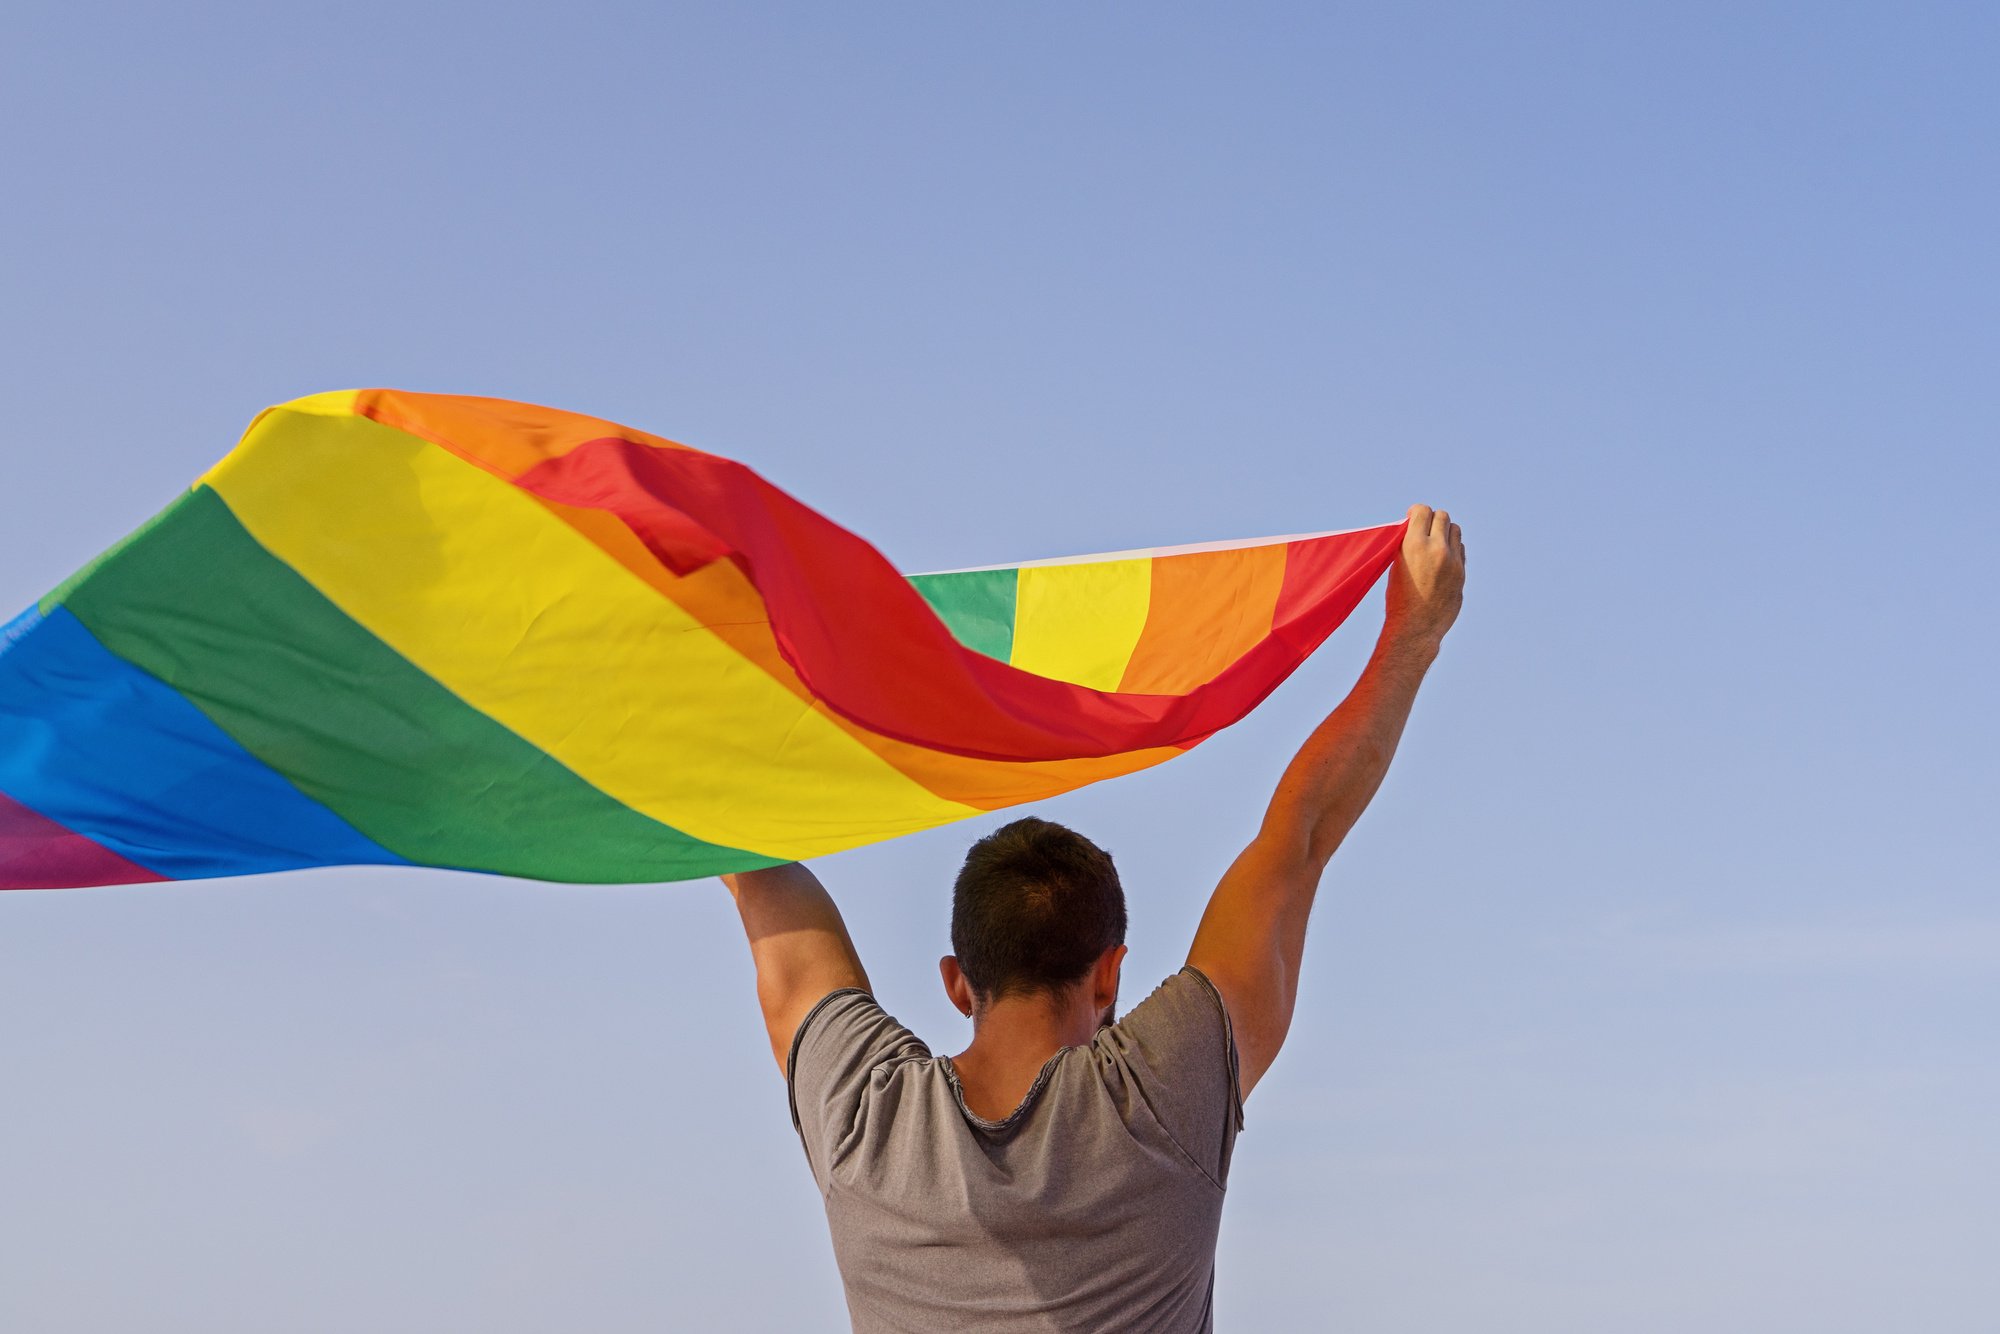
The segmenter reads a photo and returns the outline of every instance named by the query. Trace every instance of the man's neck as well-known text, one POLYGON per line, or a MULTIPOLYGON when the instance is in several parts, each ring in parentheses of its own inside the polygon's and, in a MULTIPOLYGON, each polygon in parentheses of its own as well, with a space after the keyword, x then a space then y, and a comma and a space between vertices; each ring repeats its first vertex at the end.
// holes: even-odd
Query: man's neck
POLYGON ((979 1005, 974 1015, 974 1037, 964 1052, 953 1058, 968 1110, 987 1120, 1001 1120, 1017 1109, 1047 1061, 1064 1047, 1088 1045, 1098 1028, 1101 1016, 1091 1008, 1087 991, 1081 988, 1058 995, 1011 996, 979 1005))

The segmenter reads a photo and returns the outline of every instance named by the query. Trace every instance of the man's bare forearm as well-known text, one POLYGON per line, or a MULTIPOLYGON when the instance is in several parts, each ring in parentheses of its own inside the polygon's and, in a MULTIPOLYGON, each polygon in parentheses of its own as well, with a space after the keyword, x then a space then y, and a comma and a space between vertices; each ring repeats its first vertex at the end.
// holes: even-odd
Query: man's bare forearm
POLYGON ((1245 1092, 1280 1045, 1290 1022, 1305 936, 1320 880, 1328 863, 1379 789, 1393 758, 1422 681, 1438 650, 1438 640, 1386 623, 1367 668, 1342 702, 1312 733, 1284 770, 1258 833, 1219 884, 1202 918, 1190 960, 1232 976, 1241 1001, 1236 1018, 1246 1063, 1245 1092))
POLYGON ((1436 639, 1392 624, 1385 626, 1364 672, 1343 702, 1316 728, 1286 768, 1267 811, 1260 837, 1277 841, 1315 872, 1323 868, 1371 801, 1388 771, 1422 682, 1440 647, 1436 639))

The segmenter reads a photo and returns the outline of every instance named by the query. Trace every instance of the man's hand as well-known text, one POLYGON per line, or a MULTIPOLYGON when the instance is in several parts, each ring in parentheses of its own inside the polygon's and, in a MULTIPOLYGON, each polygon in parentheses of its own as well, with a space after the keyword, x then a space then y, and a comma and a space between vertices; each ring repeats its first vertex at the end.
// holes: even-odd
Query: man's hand
POLYGON ((795 863, 721 877, 736 901, 749 942, 757 976, 757 992, 772 1050, 781 1071, 786 1071, 793 1036, 811 1009, 830 992, 851 987, 868 990, 870 985, 835 903, 814 874, 802 865, 795 863))
POLYGON ((1408 526, 1399 557, 1389 576, 1384 636, 1435 650, 1457 617, 1461 606, 1465 568, 1465 551, 1459 525, 1451 521, 1448 512, 1417 504, 1408 510, 1408 526))
POLYGON ((1465 553, 1459 529, 1444 511, 1413 505, 1401 554, 1389 577, 1385 622, 1373 657, 1345 701, 1317 728, 1284 772, 1257 836, 1227 871, 1209 901, 1187 961, 1207 976, 1221 993, 1236 1035, 1241 1088, 1246 1097, 1274 1060, 1290 1029, 1308 918, 1324 867, 1374 795, 1393 756, 1419 686, 1461 606, 1465 553))

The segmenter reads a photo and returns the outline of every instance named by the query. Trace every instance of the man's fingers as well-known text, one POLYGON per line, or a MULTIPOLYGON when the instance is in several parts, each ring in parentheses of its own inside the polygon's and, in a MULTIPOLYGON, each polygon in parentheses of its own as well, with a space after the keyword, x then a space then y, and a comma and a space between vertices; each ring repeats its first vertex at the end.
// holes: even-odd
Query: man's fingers
POLYGON ((1463 543, 1460 525, 1451 521, 1449 511, 1415 503, 1408 510, 1408 538, 1433 540, 1450 552, 1463 554, 1463 543))

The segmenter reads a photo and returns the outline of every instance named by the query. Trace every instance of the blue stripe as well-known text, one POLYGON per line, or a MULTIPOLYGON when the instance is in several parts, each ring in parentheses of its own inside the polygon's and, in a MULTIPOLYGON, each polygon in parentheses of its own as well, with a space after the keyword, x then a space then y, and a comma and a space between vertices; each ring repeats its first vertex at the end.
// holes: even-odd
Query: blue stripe
POLYGON ((0 789, 23 805, 159 874, 176 879, 253 874, 320 865, 403 863, 244 749, 173 689, 106 650, 72 614, 58 607, 45 616, 32 610, 0 629, 0 789))
POLYGON ((31 606, 0 628, 0 653, 4 653, 7 647, 24 636, 43 620, 39 607, 31 606))

